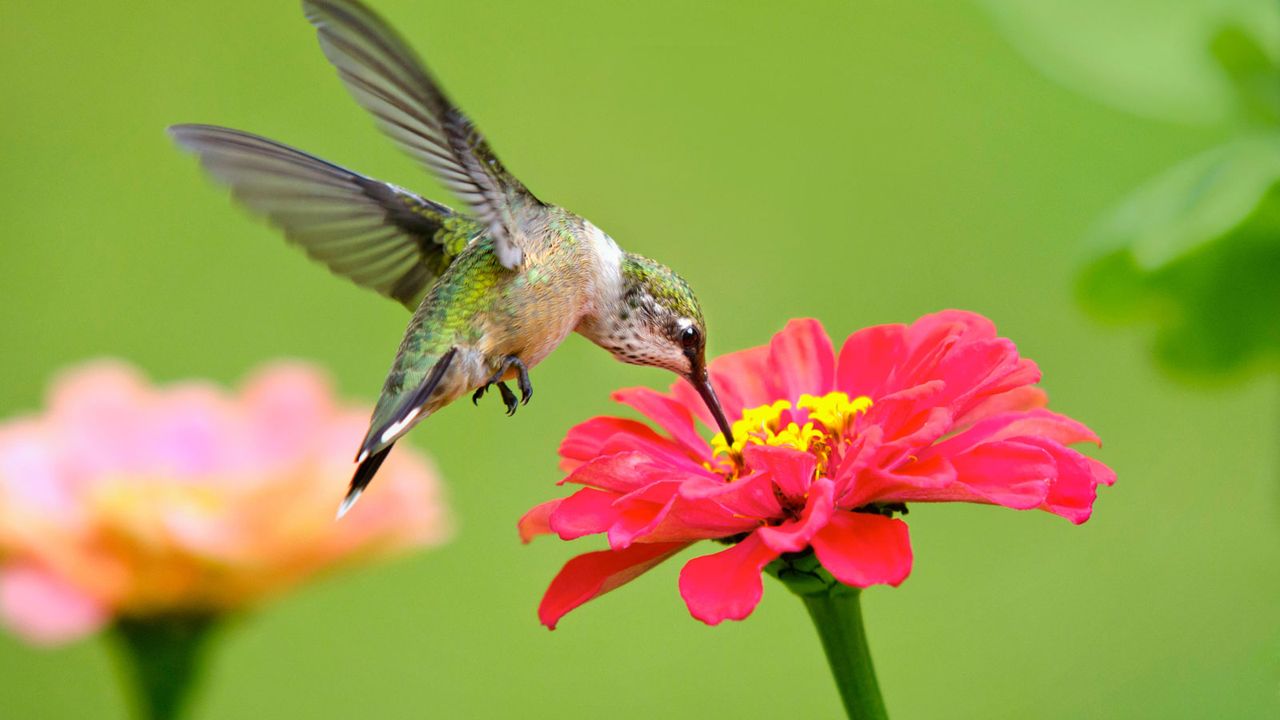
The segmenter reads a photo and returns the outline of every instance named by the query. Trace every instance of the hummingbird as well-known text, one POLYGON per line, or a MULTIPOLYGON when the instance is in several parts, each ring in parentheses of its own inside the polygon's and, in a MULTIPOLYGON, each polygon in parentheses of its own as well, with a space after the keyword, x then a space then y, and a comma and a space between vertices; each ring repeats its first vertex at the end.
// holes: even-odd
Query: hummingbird
POLYGON ((178 146, 195 154, 206 171, 228 187, 239 202, 284 233, 288 240, 335 273, 403 304, 412 313, 355 459, 356 468, 337 515, 342 518, 366 489, 396 442, 422 420, 469 393, 476 404, 495 384, 509 416, 533 394, 528 372, 575 331, 626 363, 663 368, 682 376, 697 390, 730 444, 733 436, 706 371, 706 326, 699 302, 687 283, 667 266, 624 250, 607 234, 582 216, 538 198, 503 166, 479 130, 448 97, 415 53, 381 17, 357 0, 303 0, 304 14, 317 32, 321 49, 356 102, 373 115, 381 130, 432 173, 463 204, 461 211, 274 141, 246 132, 212 125, 178 124, 168 129, 178 146), (514 380, 521 394, 519 401, 506 382, 514 380))

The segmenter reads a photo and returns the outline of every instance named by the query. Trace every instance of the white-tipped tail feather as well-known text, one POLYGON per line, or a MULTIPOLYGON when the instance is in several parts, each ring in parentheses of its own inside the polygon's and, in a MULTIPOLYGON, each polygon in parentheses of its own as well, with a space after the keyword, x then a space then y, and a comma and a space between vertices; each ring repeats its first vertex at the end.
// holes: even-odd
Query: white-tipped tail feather
POLYGON ((352 488, 347 494, 338 508, 336 515, 335 520, 339 520, 343 518, 346 513, 353 507, 363 493, 363 488, 352 488))

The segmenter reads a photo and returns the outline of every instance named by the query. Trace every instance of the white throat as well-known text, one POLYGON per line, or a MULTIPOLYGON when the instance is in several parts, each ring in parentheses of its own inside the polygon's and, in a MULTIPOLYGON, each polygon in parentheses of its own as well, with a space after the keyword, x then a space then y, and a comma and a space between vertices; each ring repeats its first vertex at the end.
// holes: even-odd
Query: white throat
POLYGON ((589 221, 584 220, 584 235, 590 256, 594 258, 597 265, 596 279, 591 290, 591 315, 599 316, 614 311, 622 301, 624 289, 622 272, 623 252, 613 239, 589 221))

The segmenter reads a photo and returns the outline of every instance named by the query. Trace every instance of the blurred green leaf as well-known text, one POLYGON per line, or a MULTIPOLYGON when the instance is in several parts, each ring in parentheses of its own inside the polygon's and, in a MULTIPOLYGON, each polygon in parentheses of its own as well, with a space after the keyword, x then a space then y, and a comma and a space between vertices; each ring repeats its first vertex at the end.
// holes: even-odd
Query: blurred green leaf
POLYGON ((1242 139, 1219 147, 1178 165, 1135 191, 1105 222, 1092 242, 1096 246, 1108 249, 1128 247, 1140 271, 1151 272, 1228 233, 1250 215, 1270 188, 1280 179, 1280 135, 1273 134, 1242 139))
POLYGON ((1229 26, 1219 31, 1214 37, 1210 45, 1210 51, 1235 88, 1237 101, 1243 115, 1247 118, 1264 123, 1273 124, 1280 123, 1280 62, 1269 56, 1254 36, 1237 26, 1229 26))
POLYGON ((1161 0, 1131 0, 1121 3, 1102 0, 981 0, 1014 46, 1043 73, 1070 88, 1103 103, 1142 116, 1186 122, 1214 122, 1227 117, 1231 89, 1211 56, 1202 51, 1211 38, 1212 29, 1230 23, 1249 28, 1268 48, 1280 44, 1280 6, 1270 0, 1197 0, 1172 3, 1161 0))
POLYGON ((1156 354, 1164 365, 1183 372, 1220 374, 1252 365, 1273 365, 1280 353, 1280 208, 1280 134, 1235 141, 1177 166, 1133 194, 1100 229, 1094 241, 1099 256, 1083 270, 1077 288, 1082 303, 1095 316, 1112 321, 1153 320, 1157 323, 1156 354))

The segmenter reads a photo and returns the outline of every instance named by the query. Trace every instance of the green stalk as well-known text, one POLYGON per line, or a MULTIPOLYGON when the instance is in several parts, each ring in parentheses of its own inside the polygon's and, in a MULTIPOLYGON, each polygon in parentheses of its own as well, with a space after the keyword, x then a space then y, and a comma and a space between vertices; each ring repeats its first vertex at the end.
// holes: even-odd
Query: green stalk
POLYGON ((138 720, 177 720, 184 716, 203 664, 204 655, 216 618, 208 615, 175 615, 144 618, 122 618, 114 624, 113 633, 117 641, 123 676, 133 689, 134 703, 138 720))
POLYGON ((811 553, 807 551, 799 555, 782 557, 766 569, 802 599, 819 635, 834 679, 841 696, 849 720, 887 720, 887 712, 877 683, 860 610, 860 589, 846 586, 833 579, 811 553))
POLYGON ((860 590, 850 587, 848 592, 835 592, 819 595, 806 595, 802 598, 818 632, 848 717, 852 720, 886 720, 887 714, 875 675, 860 611, 860 590))

